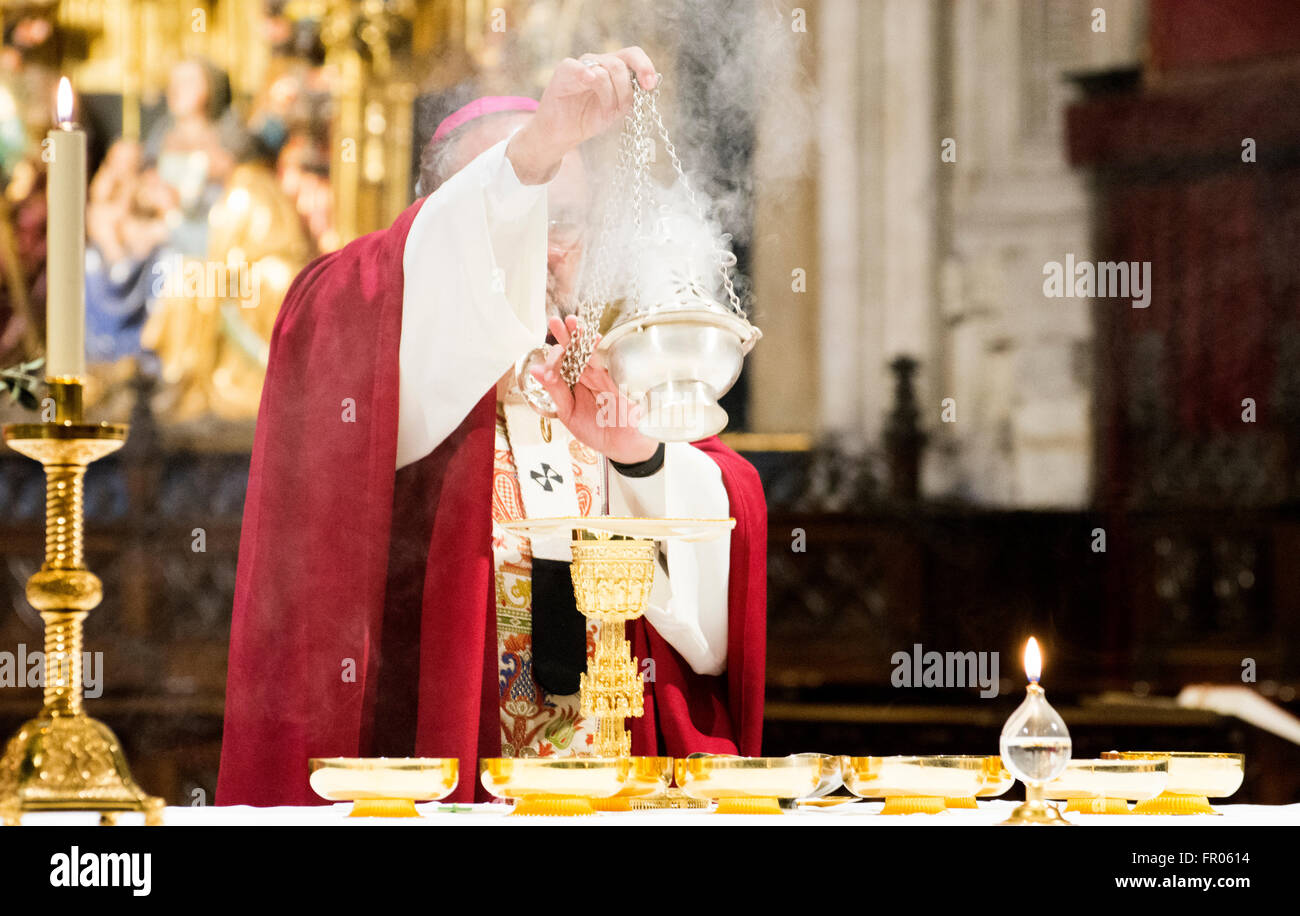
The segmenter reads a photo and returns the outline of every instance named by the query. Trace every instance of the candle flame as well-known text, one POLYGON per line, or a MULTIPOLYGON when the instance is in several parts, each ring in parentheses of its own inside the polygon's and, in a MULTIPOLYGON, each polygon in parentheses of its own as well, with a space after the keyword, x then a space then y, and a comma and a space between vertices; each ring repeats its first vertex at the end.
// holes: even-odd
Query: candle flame
POLYGON ((1024 665, 1029 681, 1036 683, 1040 680, 1042 665, 1042 656, 1036 639, 1031 636, 1026 645, 1024 653, 1024 665))
POLYGON ((68 124, 72 122, 73 114, 73 96, 71 84, 67 77, 61 77, 58 85, 56 106, 57 118, 60 124, 68 124))

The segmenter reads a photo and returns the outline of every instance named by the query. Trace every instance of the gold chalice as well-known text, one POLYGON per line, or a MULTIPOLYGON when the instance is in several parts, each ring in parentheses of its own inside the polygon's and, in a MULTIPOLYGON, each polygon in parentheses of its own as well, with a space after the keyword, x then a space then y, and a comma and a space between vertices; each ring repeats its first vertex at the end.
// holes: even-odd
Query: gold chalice
POLYGON ((320 796, 332 801, 353 801, 349 817, 419 817, 415 802, 441 800, 457 788, 459 775, 458 760, 453 758, 312 758, 309 762, 311 787, 320 796))
POLYGON ((623 719, 644 715, 644 684, 639 664, 626 637, 625 624, 643 615, 654 580, 657 538, 708 539, 734 527, 735 519, 650 519, 597 516, 587 517, 513 520, 501 525, 530 537, 567 531, 571 533, 571 573, 577 610, 599 625, 594 655, 580 679, 579 696, 582 715, 596 721, 595 757, 544 758, 492 758, 479 761, 483 785, 497 797, 516 799, 515 815, 562 815, 631 810, 634 801, 645 802, 665 796, 673 770, 672 758, 630 756, 631 740, 623 719))
POLYGON ((630 755, 630 736, 623 726, 623 719, 644 715, 644 685, 638 659, 633 656, 625 632, 626 623, 643 615, 655 575, 656 539, 702 540, 718 536, 736 525, 734 519, 652 519, 597 516, 583 517, 515 520, 502 523, 502 527, 530 537, 552 535, 562 531, 571 532, 571 572, 577 609, 588 619, 598 623, 599 632, 595 652, 580 680, 580 707, 583 715, 596 720, 595 754, 606 758, 630 755))
POLYGON ((630 735, 623 726, 624 718, 644 715, 644 685, 638 663, 625 636, 625 622, 642 616, 654 580, 656 548, 654 540, 622 537, 605 532, 574 529, 571 572, 577 609, 588 619, 599 623, 599 633, 594 656, 580 679, 580 704, 583 715, 597 719, 596 752, 599 756, 624 757, 630 755, 630 735))

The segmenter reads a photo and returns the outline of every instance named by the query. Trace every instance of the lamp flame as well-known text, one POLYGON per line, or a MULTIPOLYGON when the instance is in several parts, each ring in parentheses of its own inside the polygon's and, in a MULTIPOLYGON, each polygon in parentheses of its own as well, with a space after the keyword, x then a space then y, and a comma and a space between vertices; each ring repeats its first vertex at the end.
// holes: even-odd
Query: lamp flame
POLYGON ((1024 653, 1024 667, 1030 682, 1037 683, 1040 679, 1042 667, 1042 658, 1040 649, 1036 639, 1031 636, 1026 645, 1024 653))
POLYGON ((73 116, 73 94, 71 84, 67 77, 61 77, 58 85, 56 105, 57 120, 62 125, 71 125, 73 116))

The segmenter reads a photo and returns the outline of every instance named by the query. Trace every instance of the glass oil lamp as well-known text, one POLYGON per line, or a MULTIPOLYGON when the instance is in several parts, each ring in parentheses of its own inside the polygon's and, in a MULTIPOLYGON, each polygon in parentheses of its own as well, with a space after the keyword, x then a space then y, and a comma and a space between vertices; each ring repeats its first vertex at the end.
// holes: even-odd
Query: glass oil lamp
POLYGON ((1007 720, 1000 737, 1000 755, 1011 774, 1023 782, 1026 788, 1026 799, 1003 824, 1011 825, 1068 825, 1056 807, 1047 804, 1044 799, 1044 785, 1064 772, 1071 756, 1072 743, 1064 721, 1048 702, 1040 683, 1042 659, 1036 638, 1030 637, 1024 653, 1024 663, 1029 682, 1026 699, 1007 720))

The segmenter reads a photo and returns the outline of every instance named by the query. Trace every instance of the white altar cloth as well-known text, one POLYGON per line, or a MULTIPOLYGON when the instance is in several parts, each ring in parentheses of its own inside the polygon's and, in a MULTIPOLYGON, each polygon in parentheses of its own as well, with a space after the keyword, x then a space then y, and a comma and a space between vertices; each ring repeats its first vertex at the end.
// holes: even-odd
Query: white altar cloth
MULTIPOLYGON (((603 813, 582 817, 510 817, 511 808, 505 804, 460 805, 454 812, 449 805, 435 802, 417 805, 421 818, 348 818, 350 804, 295 807, 212 806, 168 807, 163 818, 166 825, 182 826, 404 826, 524 826, 540 824, 607 826, 684 825, 700 826, 757 825, 798 827, 823 826, 885 827, 890 826, 992 826, 1007 818, 1018 802, 997 800, 980 803, 979 810, 957 809, 933 815, 878 816, 883 803, 861 801, 832 808, 791 810, 780 815, 717 815, 702 809, 603 813)), ((1068 814, 1067 819, 1073 824, 1144 827, 1163 825, 1196 827, 1300 825, 1300 803, 1282 806, 1216 804, 1221 815, 1172 816, 1068 814)), ((24 825, 94 825, 98 815, 77 812, 45 812, 25 814, 24 825)), ((143 823, 142 815, 121 814, 120 825, 143 823)))

